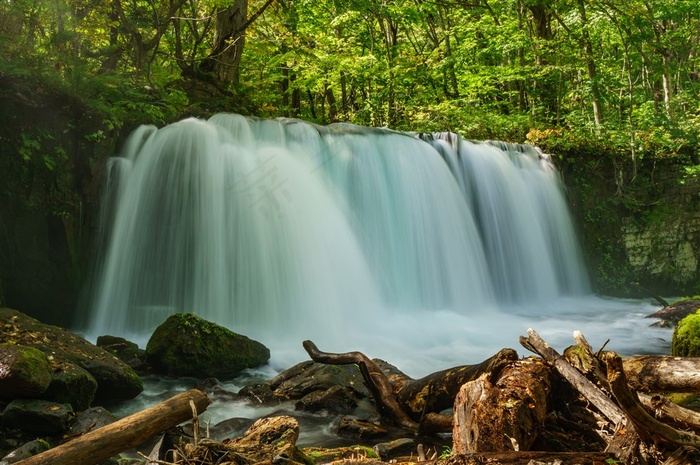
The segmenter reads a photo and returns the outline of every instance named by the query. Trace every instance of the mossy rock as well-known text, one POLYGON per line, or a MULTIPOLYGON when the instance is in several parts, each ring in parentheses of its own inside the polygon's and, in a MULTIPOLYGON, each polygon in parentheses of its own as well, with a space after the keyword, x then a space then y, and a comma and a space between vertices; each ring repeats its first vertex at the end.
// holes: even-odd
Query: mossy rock
POLYGON ((2 343, 0 347, 0 399, 11 400, 15 398, 30 398, 37 397, 44 393, 51 382, 52 376, 52 369, 46 354, 35 348, 16 344, 2 343))
POLYGON ((672 340, 671 352, 673 356, 692 357, 700 357, 700 311, 687 316, 680 321, 675 328, 672 340))
POLYGON ((55 367, 51 382, 43 397, 48 400, 71 405, 75 411, 81 411, 89 408, 94 400, 98 385, 96 380, 88 371, 73 363, 65 361, 55 367))
POLYGON ((37 399, 16 399, 9 403, 4 409, 0 418, 0 423, 3 427, 11 429, 18 429, 26 433, 35 434, 59 435, 66 431, 70 422, 74 417, 74 412, 71 406, 67 404, 63 404, 37 399))
POLYGON ((131 399, 143 391, 142 380, 134 370, 111 353, 92 344, 83 338, 63 328, 45 324, 16 310, 8 308, 0 308, 0 343, 19 344, 37 349, 50 357, 54 368, 68 362, 76 365, 89 372, 98 385, 95 395, 95 401, 110 401, 131 399))
POLYGON ((245 336, 237 334, 223 327, 192 314, 176 314, 171 316, 155 330, 146 347, 146 360, 155 372, 173 376, 191 376, 199 378, 215 377, 225 379, 234 377, 247 368, 253 368, 264 364, 269 360, 270 352, 264 345, 245 336))

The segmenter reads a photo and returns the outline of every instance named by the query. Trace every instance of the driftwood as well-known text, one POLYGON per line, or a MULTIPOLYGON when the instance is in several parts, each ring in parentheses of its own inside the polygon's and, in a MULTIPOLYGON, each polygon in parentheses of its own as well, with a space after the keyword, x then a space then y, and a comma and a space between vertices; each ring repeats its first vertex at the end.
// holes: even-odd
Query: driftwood
POLYGON ((394 374, 390 377, 373 361, 360 352, 330 353, 320 351, 312 341, 304 341, 303 346, 313 361, 321 363, 340 365, 355 364, 359 366, 366 384, 371 393, 379 411, 391 419, 394 424, 422 433, 445 431, 452 431, 452 415, 439 415, 439 412, 452 407, 454 400, 462 385, 484 374, 496 374, 507 364, 517 359, 517 353, 511 349, 503 349, 492 357, 479 364, 461 366, 437 372, 415 381, 402 374, 394 374))
POLYGON ((188 420, 193 418, 192 402, 199 413, 205 410, 211 401, 206 394, 196 389, 192 389, 164 401, 154 406, 78 437, 68 442, 37 455, 21 461, 16 465, 39 465, 43 464, 60 465, 92 465, 101 463, 111 457, 136 446, 156 435, 188 420))
MULTIPOLYGON (((429 417, 447 406, 453 395, 453 457, 439 464, 469 465, 473 463, 516 464, 550 463, 567 464, 597 464, 613 459, 629 465, 644 464, 674 465, 700 463, 700 437, 683 429, 698 429, 700 414, 680 407, 660 396, 637 395, 628 385, 647 387, 674 386, 678 389, 695 385, 693 379, 699 368, 693 360, 670 357, 634 357, 625 361, 612 352, 594 351, 580 332, 573 333, 576 345, 567 349, 564 357, 551 347, 533 330, 528 330, 528 336, 520 338, 521 345, 540 356, 519 360, 513 350, 507 349, 479 365, 449 369, 415 381, 394 369, 383 368, 360 352, 333 354, 321 352, 308 340, 303 345, 313 360, 322 363, 359 365, 366 383, 381 411, 395 423, 423 433, 429 417), (651 377, 670 377, 662 374, 675 365, 669 384, 650 383, 651 377), (548 452, 531 452, 526 449, 540 447, 548 452), (581 452, 560 452, 576 450, 575 445, 583 445, 581 452), (628 366, 632 375, 628 378, 625 373, 628 366)), ((446 415, 435 415, 445 422, 446 415)))
MULTIPOLYGON (((639 400, 646 409, 648 411, 653 413, 654 417, 662 421, 674 424, 683 429, 693 429, 696 433, 700 431, 700 412, 681 407, 662 395, 657 394, 652 396, 641 393, 638 393, 639 400)), ((624 359, 623 361, 623 369, 624 367, 624 359)))
POLYGON ((620 356, 613 352, 607 352, 604 357, 607 368, 608 378, 613 393, 618 402, 641 436, 656 444, 662 443, 674 446, 685 446, 700 447, 700 437, 694 434, 674 429, 670 426, 653 418, 643 407, 637 398, 636 394, 628 388, 627 381, 620 356))
POLYGON ((444 461, 438 461, 435 465, 481 465, 485 464, 494 465, 547 465, 551 464, 564 465, 585 465, 614 463, 614 458, 611 454, 603 452, 551 452, 529 451, 522 451, 520 452, 487 452, 456 455, 444 461))
POLYGON ((534 330, 528 329, 528 337, 521 337, 520 342, 524 347, 539 355, 548 362, 552 364, 559 374, 563 377, 585 397, 604 415, 615 425, 621 425, 625 420, 624 412, 591 381, 584 376, 565 359, 554 349, 549 346, 534 330))
POLYGON ((646 392, 700 392, 700 358, 665 356, 656 356, 646 355, 623 358, 623 367, 630 385, 635 389, 646 392))

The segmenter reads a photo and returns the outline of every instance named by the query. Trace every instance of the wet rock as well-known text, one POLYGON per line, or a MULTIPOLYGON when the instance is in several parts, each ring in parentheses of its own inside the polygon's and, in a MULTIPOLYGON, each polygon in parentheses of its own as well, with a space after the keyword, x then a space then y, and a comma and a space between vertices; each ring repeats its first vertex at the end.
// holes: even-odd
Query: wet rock
POLYGON ((52 435, 60 435, 67 429, 69 422, 74 418, 74 413, 70 405, 35 399, 18 399, 9 403, 5 408, 0 419, 3 427, 13 429, 18 429, 24 432, 29 433, 52 435))
POLYGON ((236 418, 230 418, 220 422, 210 428, 211 437, 221 440, 228 439, 235 437, 241 436, 251 427, 255 420, 248 418, 234 417, 236 418))
POLYGON ((401 438, 388 442, 376 444, 373 448, 377 454, 384 462, 396 457, 414 454, 416 453, 417 447, 415 440, 408 438, 401 438))
POLYGON ((0 465, 12 464, 36 455, 49 449, 50 445, 45 441, 40 439, 36 439, 22 445, 8 454, 0 460, 0 465))
POLYGON ((0 399, 10 400, 17 398, 28 398, 37 397, 44 393, 51 382, 52 372, 51 366, 45 354, 37 349, 16 344, 2 343, 0 347, 0 399))
POLYGON ((95 395, 95 400, 121 400, 130 399, 142 392, 143 386, 140 378, 132 368, 107 351, 94 345, 66 329, 44 324, 16 310, 0 307, 0 342, 23 345, 36 348, 52 359, 52 364, 59 366, 66 362, 74 363, 89 372, 94 378, 98 385, 95 395))
POLYGON ((305 396, 294 405, 297 410, 312 412, 317 412, 324 411, 329 413, 342 414, 347 414, 352 412, 357 405, 357 402, 353 396, 352 391, 337 385, 323 391, 315 391, 310 393, 305 396))
POLYGON ((257 404, 265 404, 276 403, 280 400, 272 389, 270 383, 262 382, 264 383, 253 383, 246 386, 239 390, 238 395, 247 399, 257 404))
POLYGON ((374 423, 365 420, 350 418, 342 418, 337 428, 337 435, 345 437, 365 440, 372 439, 376 439, 384 437, 388 435, 388 430, 374 423))
POLYGON ((355 365, 331 365, 318 363, 311 361, 305 361, 281 373, 270 381, 270 386, 277 398, 288 399, 299 399, 314 391, 324 391, 334 386, 340 386, 353 391, 358 398, 368 397, 369 393, 364 384, 360 369, 355 365))
POLYGON ((102 407, 95 407, 80 412, 76 415, 69 428, 69 432, 71 436, 76 436, 81 435, 110 424, 117 420, 113 414, 102 407))
POLYGON ((145 354, 145 350, 139 348, 137 344, 121 337, 106 335, 97 337, 96 345, 112 353, 124 362, 133 368, 137 369, 142 367, 144 364, 145 354))
POLYGON ((663 327, 672 327, 689 315, 697 312, 700 308, 700 300, 696 299, 683 299, 675 302, 647 316, 647 318, 656 318, 661 320, 653 325, 663 327))
POLYGON ((45 399, 61 403, 67 403, 71 405, 75 411, 80 411, 89 408, 93 401, 98 387, 96 380, 88 371, 73 363, 67 361, 56 365, 51 382, 43 397, 45 399))
POLYGON ((173 376, 191 376, 199 378, 215 377, 222 379, 232 378, 245 369, 260 366, 269 360, 270 352, 264 345, 245 336, 239 335, 223 327, 202 319, 193 314, 176 314, 171 316, 155 330, 146 347, 146 360, 155 372, 173 376))

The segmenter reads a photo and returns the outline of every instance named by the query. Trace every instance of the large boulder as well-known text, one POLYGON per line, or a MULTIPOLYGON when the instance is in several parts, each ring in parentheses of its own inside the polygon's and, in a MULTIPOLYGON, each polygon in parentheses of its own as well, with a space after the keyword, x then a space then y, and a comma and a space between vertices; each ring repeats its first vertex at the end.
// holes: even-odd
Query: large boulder
POLYGON ((269 360, 270 352, 263 344, 233 332, 223 327, 200 318, 193 314, 173 314, 156 329, 146 345, 146 360, 155 372, 173 376, 191 376, 199 378, 217 377, 221 379, 232 378, 247 368, 253 368, 264 364, 269 360))
POLYGON ((690 357, 700 357, 700 311, 685 317, 679 322, 674 330, 672 341, 671 352, 673 356, 690 357))
POLYGON ((27 398, 38 397, 46 391, 52 379, 52 368, 46 355, 38 349, 17 344, 1 343, 0 348, 0 399, 9 400, 17 398, 27 398))
POLYGON ((27 433, 54 435, 61 435, 67 430, 69 423, 74 418, 74 412, 70 405, 36 399, 16 399, 8 404, 3 411, 0 419, 0 423, 4 428, 17 429, 27 433))
POLYGON ((93 377, 97 384, 95 399, 101 401, 131 399, 143 391, 142 380, 134 370, 111 353, 92 344, 83 338, 63 328, 44 324, 16 310, 0 307, 0 343, 17 344, 35 348, 43 352, 50 360, 54 370, 74 364, 86 371, 93 377))

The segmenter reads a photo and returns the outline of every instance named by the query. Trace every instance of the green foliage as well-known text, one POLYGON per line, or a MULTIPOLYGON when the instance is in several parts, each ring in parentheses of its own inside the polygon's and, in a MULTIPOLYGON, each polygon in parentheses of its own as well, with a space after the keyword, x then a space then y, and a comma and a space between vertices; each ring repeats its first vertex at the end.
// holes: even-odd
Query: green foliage
POLYGON ((439 459, 445 460, 452 456, 452 448, 448 446, 444 446, 442 451, 440 455, 439 454, 439 459))
MULTIPOLYGON (((533 4, 519 0, 452 5, 408 0, 340 2, 336 0, 272 2, 249 0, 242 61, 228 63, 237 68, 238 82, 226 81, 206 65, 228 59, 216 54, 217 14, 231 4, 214 0, 179 0, 175 2, 62 2, 13 0, 0 7, 0 72, 28 76, 46 82, 104 114, 104 126, 90 135, 89 142, 101 142, 113 131, 142 122, 161 125, 188 114, 203 111, 235 111, 271 117, 294 116, 321 123, 339 121, 409 130, 455 130, 468 137, 523 141, 528 132, 539 131, 532 143, 542 141, 541 133, 557 133, 544 138, 553 149, 588 143, 624 157, 675 156, 697 157, 700 109, 697 85, 688 70, 696 69, 700 8, 696 2, 632 1, 622 6, 607 0, 585 4, 583 14, 575 2, 533 4), (593 118, 593 101, 600 103, 601 120, 593 118)), ((22 146, 25 152, 37 149, 28 141, 22 146)))

